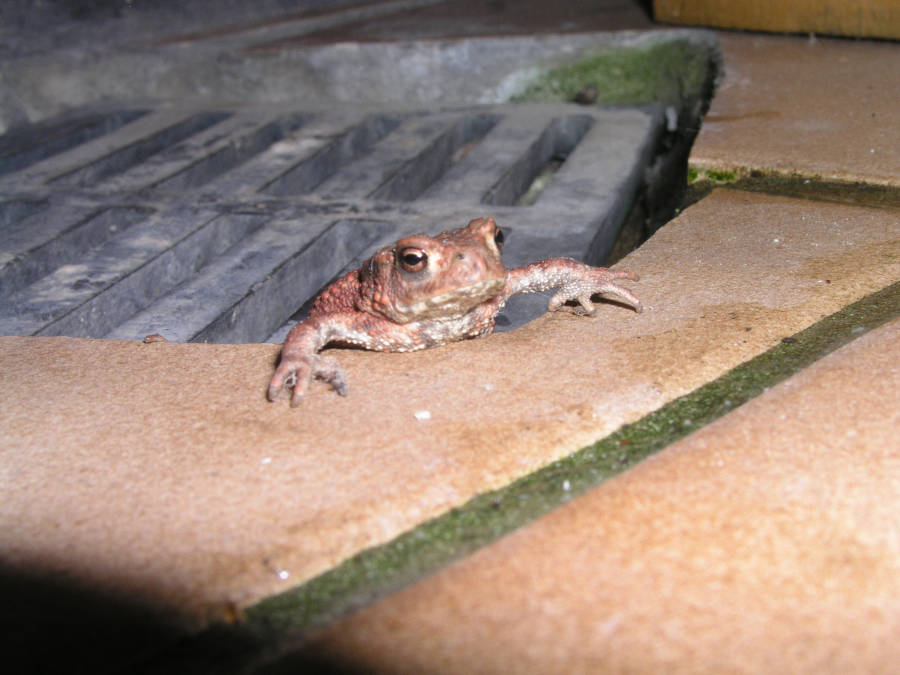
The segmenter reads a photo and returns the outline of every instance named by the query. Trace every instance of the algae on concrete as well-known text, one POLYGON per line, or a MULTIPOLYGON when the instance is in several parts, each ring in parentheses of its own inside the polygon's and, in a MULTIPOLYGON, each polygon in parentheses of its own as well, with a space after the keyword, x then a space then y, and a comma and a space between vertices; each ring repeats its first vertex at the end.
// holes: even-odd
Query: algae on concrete
POLYGON ((596 102, 611 104, 639 104, 658 103, 679 107, 685 100, 705 97, 711 70, 716 68, 716 60, 709 48, 684 40, 670 40, 641 48, 627 47, 606 48, 576 62, 555 68, 541 75, 513 98, 513 102, 533 102, 574 101, 579 93, 590 87, 596 91, 596 102))
POLYGON ((688 171, 688 191, 683 208, 697 202, 717 187, 726 186, 735 189, 781 196, 875 208, 895 209, 900 208, 900 189, 890 186, 860 182, 843 182, 823 179, 817 175, 791 174, 740 167, 726 170, 690 165, 688 171))

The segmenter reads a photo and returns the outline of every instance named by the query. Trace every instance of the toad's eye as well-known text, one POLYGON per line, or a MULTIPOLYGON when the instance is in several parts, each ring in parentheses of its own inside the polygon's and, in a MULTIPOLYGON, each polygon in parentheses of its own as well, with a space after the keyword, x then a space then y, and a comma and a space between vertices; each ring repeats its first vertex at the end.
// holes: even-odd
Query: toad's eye
POLYGON ((424 269, 427 263, 427 255, 423 250, 416 248, 405 248, 400 251, 398 258, 400 265, 405 271, 412 272, 418 272, 424 269))
POLYGON ((500 228, 496 228, 494 235, 494 241, 498 249, 501 249, 505 240, 505 237, 502 230, 500 228))

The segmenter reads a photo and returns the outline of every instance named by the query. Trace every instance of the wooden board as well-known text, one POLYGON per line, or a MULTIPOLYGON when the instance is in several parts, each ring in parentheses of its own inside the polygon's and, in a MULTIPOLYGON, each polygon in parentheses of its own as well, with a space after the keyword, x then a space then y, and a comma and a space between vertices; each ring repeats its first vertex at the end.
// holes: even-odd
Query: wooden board
POLYGON ((900 0, 791 0, 787 3, 782 0, 653 0, 654 16, 657 21, 680 24, 789 33, 816 33, 860 37, 900 39, 900 0))

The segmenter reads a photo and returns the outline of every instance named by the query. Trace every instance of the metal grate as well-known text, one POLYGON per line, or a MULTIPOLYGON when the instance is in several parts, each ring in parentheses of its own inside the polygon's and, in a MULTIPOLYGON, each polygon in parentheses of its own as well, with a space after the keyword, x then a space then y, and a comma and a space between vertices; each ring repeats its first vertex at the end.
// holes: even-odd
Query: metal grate
MULTIPOLYGON (((0 137, 0 334, 138 338, 155 332, 177 341, 235 342, 280 340, 299 309, 337 274, 356 265, 373 250, 405 234, 458 227, 477 215, 493 214, 509 234, 504 259, 511 266, 550 256, 568 256, 597 263, 607 254, 638 188, 663 123, 656 109, 606 109, 559 105, 524 105, 425 111, 275 110, 271 107, 210 110, 170 108, 82 112, 0 137)), ((514 297, 497 326, 516 326, 543 312, 545 298, 514 297)))

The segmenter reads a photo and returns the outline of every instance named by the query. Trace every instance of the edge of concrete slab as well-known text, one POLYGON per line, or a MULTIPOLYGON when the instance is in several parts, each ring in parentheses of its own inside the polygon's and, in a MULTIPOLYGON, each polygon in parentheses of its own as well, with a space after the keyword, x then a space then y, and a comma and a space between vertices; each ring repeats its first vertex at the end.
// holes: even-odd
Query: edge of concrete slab
POLYGON ((715 189, 721 187, 780 196, 875 208, 900 209, 900 189, 894 186, 868 182, 829 180, 817 175, 808 175, 800 173, 782 173, 742 167, 721 168, 691 161, 688 169, 689 191, 690 195, 686 201, 686 206, 698 201, 715 189))
MULTIPOLYGON (((650 51, 656 46, 674 42, 692 46, 702 59, 722 60, 717 36, 709 31, 690 29, 643 31, 460 39, 381 43, 344 43, 257 53, 238 45, 225 48, 216 43, 154 47, 130 47, 104 53, 52 53, 23 58, 7 64, 0 87, 7 101, 0 105, 0 132, 29 121, 34 123, 69 108, 113 100, 176 101, 217 105, 250 100, 273 104, 314 100, 336 104, 429 106, 452 101, 459 105, 506 102, 555 69, 595 58, 599 54, 650 51), (142 72, 143 78, 134 79, 133 72, 142 72)), ((678 80, 686 77, 668 61, 661 79, 678 80)), ((679 89, 669 81, 665 82, 666 91, 679 89)))
POLYGON ((280 642, 302 640, 313 631, 359 607, 442 568, 587 491, 750 400, 819 359, 900 315, 900 281, 849 305, 793 336, 785 336, 776 346, 701 387, 616 432, 498 490, 484 493, 443 515, 425 523, 383 545, 362 551, 329 571, 290 591, 268 598, 247 609, 232 627, 253 643, 258 641, 275 649, 280 642))

